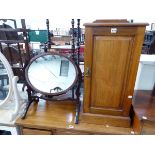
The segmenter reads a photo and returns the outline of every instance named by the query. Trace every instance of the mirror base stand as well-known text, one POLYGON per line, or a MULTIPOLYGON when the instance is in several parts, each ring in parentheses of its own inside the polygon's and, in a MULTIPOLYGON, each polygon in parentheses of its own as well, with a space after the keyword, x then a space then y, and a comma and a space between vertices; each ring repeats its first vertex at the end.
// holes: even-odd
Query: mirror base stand
MULTIPOLYGON (((35 102, 39 102, 39 99, 43 99, 47 100, 48 99, 48 100, 55 101, 64 101, 64 99, 62 100, 55 100, 51 98, 53 97, 52 95, 49 99, 49 95, 47 99, 45 98, 47 97, 45 96, 40 96, 42 97, 34 96, 30 99, 32 100, 29 100, 25 109, 25 111, 22 117, 21 118, 21 119, 25 119, 28 111, 30 107, 31 103, 35 102)), ((78 124, 79 122, 79 117, 80 111, 81 103, 79 99, 72 99, 74 101, 76 101, 76 107, 75 120, 75 124, 78 124)), ((67 98, 66 100, 68 100, 67 98)), ((68 99, 70 100, 72 100, 70 99, 68 99)))
MULTIPOLYGON (((26 116, 31 103, 35 102, 39 102, 39 99, 42 99, 52 101, 63 101, 68 100, 75 101, 72 103, 76 104, 75 108, 76 112, 75 117, 75 124, 77 124, 79 123, 80 105, 81 107, 80 96, 80 89, 82 81, 82 75, 81 70, 76 60, 74 58, 73 60, 69 58, 66 56, 56 53, 52 52, 53 53, 45 53, 37 56, 33 58, 27 67, 25 73, 26 71, 26 80, 29 86, 27 90, 28 96, 28 101, 27 106, 25 110, 25 112, 22 118, 23 119, 25 119, 26 116), (59 87, 55 87, 57 93, 52 93, 51 90, 55 90, 50 88, 50 93, 44 92, 38 89, 32 85, 30 81, 28 72, 30 67, 32 63, 35 63, 38 58, 47 56, 49 55, 53 58, 53 56, 55 61, 55 57, 57 57, 62 60, 67 60, 67 63, 69 60, 71 67, 72 65, 72 70, 75 70, 74 77, 75 78, 73 83, 68 86, 71 86, 65 89, 61 92, 62 89, 59 87)), ((62 62, 61 60, 61 64, 62 66, 62 62)), ((40 72, 40 69, 39 70, 40 72)))

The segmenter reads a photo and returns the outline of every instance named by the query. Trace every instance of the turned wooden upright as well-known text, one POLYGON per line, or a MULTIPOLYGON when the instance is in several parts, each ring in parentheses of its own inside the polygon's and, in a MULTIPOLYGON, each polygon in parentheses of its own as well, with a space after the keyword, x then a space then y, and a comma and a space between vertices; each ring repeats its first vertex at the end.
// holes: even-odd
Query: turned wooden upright
POLYGON ((84 81, 84 98, 83 113, 81 116, 81 122, 93 123, 98 124, 105 124, 117 126, 130 127, 130 111, 135 82, 139 61, 142 46, 144 38, 145 29, 147 24, 145 23, 130 23, 125 20, 96 20, 94 23, 85 23, 85 41, 84 62, 85 66, 84 68, 85 72, 84 81))

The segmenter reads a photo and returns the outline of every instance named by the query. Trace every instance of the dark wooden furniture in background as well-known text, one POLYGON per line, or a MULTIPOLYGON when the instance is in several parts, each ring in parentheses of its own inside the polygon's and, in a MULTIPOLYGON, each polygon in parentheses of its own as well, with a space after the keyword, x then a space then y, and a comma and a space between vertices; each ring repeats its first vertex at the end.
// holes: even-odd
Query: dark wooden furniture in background
POLYGON ((135 91, 134 95, 133 106, 134 113, 133 120, 133 129, 136 135, 137 134, 144 134, 146 135, 151 134, 155 134, 155 96, 152 96, 151 93, 153 92, 146 90, 137 90, 139 91, 135 91))
POLYGON ((108 21, 101 23, 88 23, 84 24, 86 28, 85 29, 85 42, 84 61, 85 65, 84 69, 85 74, 84 79, 84 94, 83 113, 81 114, 80 121, 82 122, 98 124, 106 124, 110 125, 126 127, 130 127, 131 123, 129 114, 130 112, 135 81, 138 67, 140 55, 144 37, 146 23, 138 23, 118 22, 114 21, 113 23, 108 21))
POLYGON ((22 28, 17 28, 17 25, 16 20, 12 19, 0 19, 0 21, 1 21, 5 22, 0 27, 0 49, 1 51, 7 59, 12 67, 14 74, 15 75, 19 77, 19 82, 24 83, 25 83, 25 80, 24 69, 30 60, 31 57, 30 52, 28 37, 27 33, 30 30, 26 29, 25 19, 21 19, 21 22, 22 28), (8 21, 12 21, 14 26, 13 28, 7 24, 5 23, 8 21))
POLYGON ((155 54, 155 36, 154 36, 151 41, 150 48, 149 46, 148 54, 155 54))
MULTIPOLYGON (((2 100, 6 98, 8 93, 8 89, 4 87, 6 86, 4 85, 9 85, 9 78, 7 72, 3 73, 0 72, 0 100, 2 100)), ((0 69, 1 69, 1 68, 0 67, 0 69)))
POLYGON ((142 54, 155 54, 154 46, 155 36, 155 31, 146 31, 145 33, 143 46, 142 49, 142 54))

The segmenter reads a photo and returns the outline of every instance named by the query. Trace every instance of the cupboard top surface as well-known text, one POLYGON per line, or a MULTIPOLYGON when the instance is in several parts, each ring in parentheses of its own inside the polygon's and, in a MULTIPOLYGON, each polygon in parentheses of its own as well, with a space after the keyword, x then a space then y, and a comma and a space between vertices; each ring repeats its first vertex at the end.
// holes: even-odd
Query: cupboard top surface
POLYGON ((115 23, 110 23, 107 22, 103 23, 85 23, 84 26, 89 27, 102 27, 106 26, 111 27, 116 26, 131 27, 147 26, 150 24, 146 23, 117 23, 119 22, 115 23))

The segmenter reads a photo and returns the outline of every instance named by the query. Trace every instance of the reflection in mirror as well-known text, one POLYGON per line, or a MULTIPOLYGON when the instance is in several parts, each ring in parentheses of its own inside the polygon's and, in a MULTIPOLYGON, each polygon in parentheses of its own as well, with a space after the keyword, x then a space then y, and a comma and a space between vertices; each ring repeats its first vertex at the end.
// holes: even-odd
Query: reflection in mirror
POLYGON ((18 77, 13 75, 13 72, 9 63, 3 54, 0 51, 0 122, 1 124, 5 124, 9 125, 11 122, 11 126, 14 123, 17 118, 18 117, 23 114, 26 104, 26 102, 21 98, 19 93, 18 90, 17 85, 18 77))
POLYGON ((1 60, 0 61, 0 102, 1 102, 6 99, 7 96, 9 91, 9 79, 8 75, 7 70, 1 60))
POLYGON ((48 55, 44 55, 34 60, 31 64, 28 69, 28 80, 33 87, 43 93, 53 94, 60 93, 65 91, 72 86, 75 81, 77 77, 77 74, 75 66, 70 60, 65 57, 61 55, 55 54, 46 54, 48 55))

